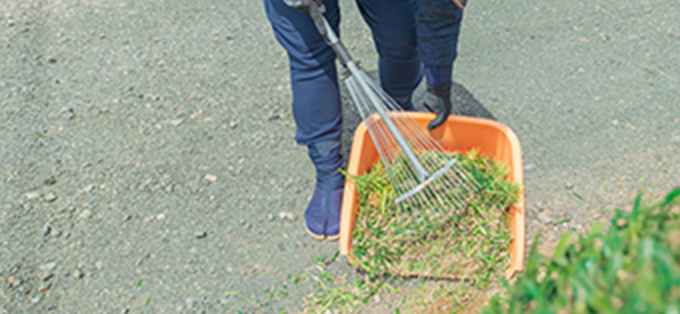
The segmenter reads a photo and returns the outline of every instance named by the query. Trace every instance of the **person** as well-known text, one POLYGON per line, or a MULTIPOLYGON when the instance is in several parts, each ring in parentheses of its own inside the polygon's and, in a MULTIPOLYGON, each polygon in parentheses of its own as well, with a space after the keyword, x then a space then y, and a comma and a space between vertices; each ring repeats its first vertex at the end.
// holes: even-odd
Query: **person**
MULTIPOLYGON (((264 0, 265 10, 275 36, 287 53, 289 60, 292 95, 292 109, 297 128, 295 138, 298 144, 307 146, 309 156, 316 169, 316 182, 311 199, 304 213, 306 228, 309 234, 316 239, 335 240, 339 238, 341 204, 345 178, 339 170, 343 164, 341 152, 342 116, 340 91, 334 52, 324 41, 306 10, 312 1, 322 4, 325 9, 323 14, 335 32, 339 34, 340 14, 337 0, 264 0)), ((437 115, 427 126, 431 130, 443 124, 452 110, 451 97, 452 71, 457 52, 457 43, 464 7, 449 0, 355 0, 361 15, 371 30, 378 56, 378 70, 381 87, 405 110, 414 110, 412 95, 424 76, 428 88, 422 104, 437 115)))

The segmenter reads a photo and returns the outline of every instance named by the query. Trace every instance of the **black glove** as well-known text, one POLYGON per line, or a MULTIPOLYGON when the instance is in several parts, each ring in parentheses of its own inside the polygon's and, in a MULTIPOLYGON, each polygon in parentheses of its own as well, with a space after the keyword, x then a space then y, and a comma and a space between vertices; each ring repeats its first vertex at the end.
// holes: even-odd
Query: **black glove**
POLYGON ((309 13, 311 5, 316 4, 320 9, 323 13, 323 4, 322 0, 283 0, 285 4, 292 8, 298 9, 299 10, 304 13, 309 13))
POLYGON ((427 92, 424 98, 424 103, 423 104, 427 109, 436 114, 436 116, 428 125, 428 130, 432 130, 442 125, 446 121, 452 110, 451 91, 452 84, 448 84, 440 87, 427 86, 427 92))

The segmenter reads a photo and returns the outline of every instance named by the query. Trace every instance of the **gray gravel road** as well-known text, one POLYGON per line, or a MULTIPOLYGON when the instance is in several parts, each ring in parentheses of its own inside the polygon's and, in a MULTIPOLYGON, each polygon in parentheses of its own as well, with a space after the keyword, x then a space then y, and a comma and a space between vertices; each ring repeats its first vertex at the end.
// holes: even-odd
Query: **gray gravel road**
MULTIPOLYGON (((319 261, 333 256, 338 244, 314 241, 305 234, 301 217, 313 184, 313 170, 304 148, 295 145, 286 56, 272 36, 260 1, 94 0, 1 0, 0 14, 0 312, 121 313, 195 312, 264 313, 301 310, 303 298, 313 291, 314 272, 319 261)), ((502 0, 471 1, 463 29, 455 75, 465 114, 492 117, 516 130, 523 147, 529 236, 541 232, 548 243, 566 228, 580 230, 616 207, 625 208, 639 191, 659 195, 680 184, 680 19, 680 3, 671 0, 524 1, 520 5, 502 0)), ((343 1, 343 37, 352 53, 370 69, 375 69, 375 54, 369 33, 351 1, 343 1)), ((352 273, 342 257, 332 265, 334 273, 352 273)))

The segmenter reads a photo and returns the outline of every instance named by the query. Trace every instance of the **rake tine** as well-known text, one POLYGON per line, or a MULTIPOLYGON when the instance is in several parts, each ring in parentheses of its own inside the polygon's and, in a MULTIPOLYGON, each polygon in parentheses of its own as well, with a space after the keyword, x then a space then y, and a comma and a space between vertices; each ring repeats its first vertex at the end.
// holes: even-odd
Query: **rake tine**
POLYGON ((458 211, 465 207, 479 185, 474 174, 467 173, 452 153, 447 153, 439 143, 431 137, 427 131, 400 108, 399 104, 386 93, 363 72, 351 57, 329 25, 319 14, 313 16, 321 33, 335 51, 342 64, 349 74, 344 81, 360 115, 364 120, 375 147, 382 160, 393 188, 394 199, 401 215, 409 217, 411 226, 415 228, 430 227, 434 225, 448 214, 458 211), (441 188, 461 191, 460 195, 442 195, 441 188), (437 160, 447 158, 443 163, 437 160))

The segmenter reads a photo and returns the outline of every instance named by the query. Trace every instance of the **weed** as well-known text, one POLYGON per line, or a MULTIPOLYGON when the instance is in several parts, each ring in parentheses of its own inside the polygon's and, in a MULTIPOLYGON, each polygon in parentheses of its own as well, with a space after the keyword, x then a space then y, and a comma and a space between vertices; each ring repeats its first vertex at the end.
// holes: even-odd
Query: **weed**
POLYGON ((575 237, 570 232, 563 234, 551 257, 538 254, 538 235, 534 242, 528 257, 524 273, 511 285, 505 282, 505 293, 492 299, 484 313, 677 313, 680 308, 680 222, 680 188, 677 188, 657 203, 646 204, 639 195, 635 200, 631 211, 617 210, 609 226, 599 223, 594 224, 585 234, 575 237))

